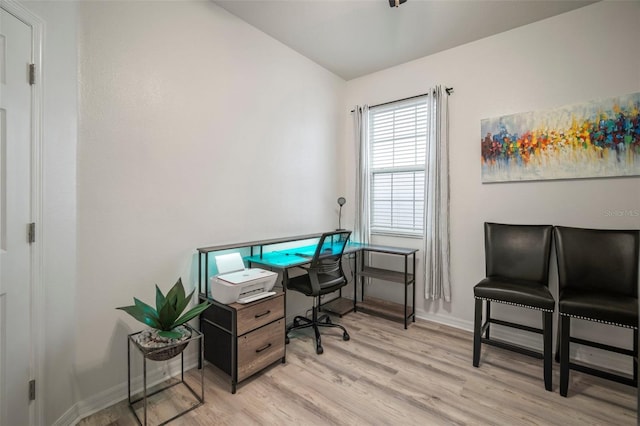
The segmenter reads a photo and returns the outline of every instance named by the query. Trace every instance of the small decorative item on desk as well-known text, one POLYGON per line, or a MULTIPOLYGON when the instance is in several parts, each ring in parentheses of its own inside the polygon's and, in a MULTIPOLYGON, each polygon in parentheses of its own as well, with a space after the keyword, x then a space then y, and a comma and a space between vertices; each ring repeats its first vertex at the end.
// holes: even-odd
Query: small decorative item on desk
POLYGON ((209 302, 203 302, 183 314, 192 297, 195 290, 185 297, 185 291, 180 278, 165 296, 156 284, 156 309, 134 297, 134 305, 115 308, 125 311, 137 320, 151 327, 136 335, 136 342, 146 354, 148 359, 158 361, 167 360, 181 353, 186 348, 188 341, 181 345, 177 345, 180 341, 187 340, 191 337, 191 333, 183 324, 196 317, 209 307, 209 302), (166 350, 160 350, 166 346, 166 350))
POLYGON ((337 200, 337 202, 339 206, 339 224, 337 229, 338 231, 343 230, 343 229, 341 225, 341 216, 342 206, 346 203, 346 199, 343 197, 339 197, 337 200))

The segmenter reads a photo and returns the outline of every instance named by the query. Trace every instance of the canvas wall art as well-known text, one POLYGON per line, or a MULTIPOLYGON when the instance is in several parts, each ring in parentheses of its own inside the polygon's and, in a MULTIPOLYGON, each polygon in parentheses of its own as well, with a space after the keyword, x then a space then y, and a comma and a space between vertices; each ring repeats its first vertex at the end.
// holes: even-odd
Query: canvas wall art
POLYGON ((640 92, 627 95, 575 104, 550 110, 522 113, 481 120, 482 183, 554 179, 568 179, 625 176, 640 176, 640 92))

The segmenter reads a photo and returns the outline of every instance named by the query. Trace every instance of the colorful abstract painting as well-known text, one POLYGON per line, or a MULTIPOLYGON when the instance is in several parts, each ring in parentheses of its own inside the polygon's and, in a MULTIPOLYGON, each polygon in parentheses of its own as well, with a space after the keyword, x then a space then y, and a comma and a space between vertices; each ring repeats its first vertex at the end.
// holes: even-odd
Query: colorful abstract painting
POLYGON ((640 175, 640 92, 628 95, 576 104, 545 111, 523 113, 481 120, 481 143, 482 181, 486 183, 493 182, 626 176, 640 175))

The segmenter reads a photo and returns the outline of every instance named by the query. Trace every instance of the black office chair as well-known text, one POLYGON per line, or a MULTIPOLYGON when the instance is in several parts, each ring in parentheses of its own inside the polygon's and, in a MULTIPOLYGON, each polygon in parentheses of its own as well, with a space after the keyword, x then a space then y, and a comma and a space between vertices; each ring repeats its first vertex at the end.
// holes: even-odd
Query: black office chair
POLYGON ((553 227, 549 225, 513 225, 490 223, 484 223, 486 277, 474 287, 475 305, 473 354, 473 365, 478 368, 480 359, 481 342, 538 358, 544 358, 544 381, 546 390, 552 391, 552 323, 555 301, 548 288, 548 271, 553 227), (542 311, 543 329, 497 319, 491 317, 491 301, 542 311), (543 335, 543 349, 542 353, 507 342, 491 338, 489 328, 492 323, 543 335), (486 301, 486 322, 482 325, 482 315, 483 301, 486 301))
POLYGON ((614 230, 556 227, 554 233, 557 254, 559 285, 558 305, 559 309, 559 354, 556 352, 556 360, 560 359, 560 395, 567 397, 570 370, 574 370, 632 386, 637 386, 638 372, 637 368, 638 346, 638 275, 640 244, 640 230, 614 230), (633 357, 633 378, 600 369, 570 362, 570 342, 623 354, 633 357), (570 337, 570 322, 572 318, 592 321, 632 329, 633 333, 633 346, 631 350, 582 339, 570 337))
POLYGON ((347 284, 347 280, 342 267, 342 254, 352 231, 336 231, 323 234, 320 239, 309 267, 303 267, 307 273, 290 279, 287 284, 287 290, 294 290, 314 298, 311 319, 300 316, 295 317, 292 325, 287 328, 286 343, 289 343, 289 333, 294 330, 311 327, 315 330, 316 348, 316 354, 323 354, 319 327, 337 327, 343 331, 343 340, 347 341, 351 338, 345 328, 341 325, 332 323, 329 315, 318 316, 319 310, 320 296, 334 292, 347 284))

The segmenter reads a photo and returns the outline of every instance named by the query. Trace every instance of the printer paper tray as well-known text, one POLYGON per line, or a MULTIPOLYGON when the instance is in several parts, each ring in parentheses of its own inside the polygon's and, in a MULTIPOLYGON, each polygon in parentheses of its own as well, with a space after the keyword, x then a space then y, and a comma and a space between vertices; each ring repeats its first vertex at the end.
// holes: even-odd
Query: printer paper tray
POLYGON ((265 292, 251 295, 246 297, 240 298, 237 301, 237 303, 244 304, 256 301, 276 294, 276 292, 272 291, 268 291, 270 292, 265 292))

